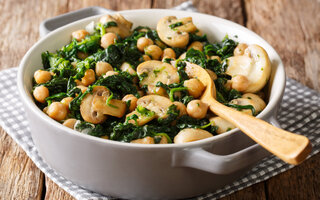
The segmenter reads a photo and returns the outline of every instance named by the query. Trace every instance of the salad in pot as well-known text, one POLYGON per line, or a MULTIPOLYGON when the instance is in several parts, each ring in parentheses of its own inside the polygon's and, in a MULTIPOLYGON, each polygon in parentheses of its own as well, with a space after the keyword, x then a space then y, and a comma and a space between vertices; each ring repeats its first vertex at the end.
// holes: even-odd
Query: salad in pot
POLYGON ((254 116, 265 108, 264 94, 262 90, 270 77, 271 67, 269 58, 265 50, 257 45, 240 44, 226 36, 221 42, 210 43, 205 35, 194 25, 191 16, 179 19, 173 16, 168 16, 159 20, 155 30, 144 26, 139 26, 132 30, 132 24, 120 14, 102 16, 98 23, 91 22, 82 30, 73 31, 71 42, 54 53, 42 52, 43 69, 37 70, 34 74, 33 96, 37 105, 50 117, 66 126, 82 133, 111 140, 125 142, 149 144, 184 143, 207 138, 234 129, 234 125, 220 117, 216 116, 208 109, 208 105, 200 100, 205 87, 201 80, 187 74, 184 68, 191 63, 201 66, 206 70, 215 84, 216 90, 216 99, 225 105, 254 116))

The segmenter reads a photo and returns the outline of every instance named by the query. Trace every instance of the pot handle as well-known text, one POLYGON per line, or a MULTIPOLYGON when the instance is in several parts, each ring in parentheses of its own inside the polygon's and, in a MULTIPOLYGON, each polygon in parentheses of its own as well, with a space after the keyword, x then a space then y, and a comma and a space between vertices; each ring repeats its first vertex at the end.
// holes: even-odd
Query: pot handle
POLYGON ((114 11, 101 7, 96 6, 92 6, 67 13, 54 17, 45 20, 40 24, 39 28, 40 36, 42 37, 49 33, 50 32, 60 27, 81 19, 92 16, 106 13, 110 13, 114 12, 114 11))
POLYGON ((249 166, 256 163, 270 154, 268 151, 263 148, 258 144, 253 145, 235 153, 227 155, 217 155, 209 152, 199 147, 200 148, 185 149, 174 153, 173 164, 174 167, 189 167, 216 174, 229 174, 249 166))

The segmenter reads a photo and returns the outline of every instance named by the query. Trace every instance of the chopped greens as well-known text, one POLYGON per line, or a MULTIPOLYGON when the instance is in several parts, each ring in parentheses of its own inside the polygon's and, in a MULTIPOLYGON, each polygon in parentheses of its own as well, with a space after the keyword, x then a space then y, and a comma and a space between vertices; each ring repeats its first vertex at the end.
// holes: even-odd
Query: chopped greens
MULTIPOLYGON (((182 45, 169 45, 161 40, 157 31, 145 26, 138 26, 132 30, 128 30, 129 36, 124 38, 121 34, 116 37, 112 44, 101 47, 101 38, 107 33, 122 28, 127 27, 127 24, 118 20, 105 23, 97 23, 90 28, 90 33, 77 40, 73 39, 54 53, 46 51, 41 54, 43 69, 51 79, 45 82, 38 82, 34 76, 33 83, 33 91, 39 86, 47 87, 49 94, 42 102, 35 97, 36 103, 42 110, 56 102, 60 102, 67 97, 72 97, 66 112, 66 117, 58 121, 62 123, 65 119, 76 118, 74 129, 84 134, 105 138, 122 142, 129 142, 151 136, 151 143, 173 143, 175 136, 182 130, 187 128, 200 129, 207 131, 213 135, 217 134, 218 125, 210 122, 209 117, 213 113, 207 113, 206 117, 198 119, 192 117, 187 107, 188 103, 195 99, 191 94, 193 93, 192 86, 185 87, 184 82, 190 79, 186 69, 187 62, 196 64, 207 70, 211 70, 210 75, 214 80, 217 100, 227 106, 240 110, 249 109, 254 116, 257 110, 251 105, 238 105, 230 103, 233 99, 242 98, 242 93, 229 86, 233 78, 226 73, 228 66, 228 58, 232 56, 238 43, 226 35, 222 41, 211 43, 208 39, 206 34, 202 34, 198 29, 189 33, 189 40, 182 45), (174 81, 166 71, 160 68, 148 68, 140 73, 138 66, 147 59, 143 47, 138 49, 137 42, 142 36, 149 39, 162 50, 170 47, 175 53, 175 57, 163 56, 163 51, 157 52, 161 56, 162 62, 171 64, 175 62, 173 71, 178 73, 180 79, 176 77, 174 81), (108 94, 102 103, 105 108, 102 112, 101 103, 95 105, 96 95, 101 96, 100 91, 96 91, 92 96, 88 96, 96 86, 104 86, 108 90, 108 94), (101 115, 103 119, 97 122, 81 116, 88 107, 82 108, 83 104, 90 106, 93 117, 101 115), (97 73, 100 62, 104 62, 112 66, 113 74, 106 74, 110 69, 97 73), (161 93, 163 102, 151 102, 158 97, 151 88, 160 87, 166 91, 161 93), (146 84, 142 82, 149 75, 161 81, 146 84), (195 41, 200 42, 203 47, 203 51, 189 47, 195 41), (149 107, 140 102, 143 95, 150 95, 149 107), (91 84, 85 84, 85 80, 89 77, 88 72, 96 71, 91 77, 91 84), (112 108, 119 108, 114 115, 107 111, 108 106, 112 108), (123 71, 125 62, 132 66, 127 72, 123 71), (108 113, 106 118, 102 113, 108 113), (111 102, 117 102, 116 106, 111 102), (90 101, 83 101, 85 98, 90 101), (158 106, 164 104, 165 106, 158 106)), ((175 31, 181 28, 189 28, 180 21, 166 26, 175 31)), ((173 39, 172 35, 165 35, 168 40, 173 39)), ((152 52, 148 52, 153 59, 152 52)), ((266 71, 263 67, 258 69, 266 71)))
POLYGON ((173 24, 171 24, 168 26, 172 29, 176 29, 175 28, 183 25, 183 23, 181 22, 177 22, 173 24))

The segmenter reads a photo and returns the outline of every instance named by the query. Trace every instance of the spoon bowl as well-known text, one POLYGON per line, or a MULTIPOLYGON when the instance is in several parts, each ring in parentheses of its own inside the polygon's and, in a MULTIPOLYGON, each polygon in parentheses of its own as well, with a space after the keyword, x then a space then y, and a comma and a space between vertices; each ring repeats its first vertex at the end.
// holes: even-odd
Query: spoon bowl
POLYGON ((205 69, 198 65, 187 62, 185 70, 188 76, 200 80, 206 88, 201 97, 201 100, 205 103, 209 105, 210 110, 217 115, 230 122, 240 129, 243 132, 256 142, 275 155, 287 163, 296 165, 305 160, 310 153, 312 148, 309 139, 304 136, 295 134, 278 128, 260 119, 254 117, 235 110, 222 104, 215 99, 216 90, 215 85, 205 69))

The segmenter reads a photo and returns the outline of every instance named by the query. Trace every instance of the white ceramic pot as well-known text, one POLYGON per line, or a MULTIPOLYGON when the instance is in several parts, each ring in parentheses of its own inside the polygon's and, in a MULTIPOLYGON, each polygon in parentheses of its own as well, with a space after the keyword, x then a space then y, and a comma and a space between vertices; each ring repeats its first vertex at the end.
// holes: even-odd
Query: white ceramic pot
MULTIPOLYGON (((18 75, 18 87, 29 121, 33 140, 39 152, 45 161, 54 169, 66 178, 83 187, 102 194, 131 199, 170 199, 191 197, 213 191, 233 181, 243 175, 257 162, 270 154, 237 129, 222 134, 217 136, 198 141, 185 144, 177 144, 149 145, 122 143, 98 138, 80 133, 65 127, 50 118, 35 105, 31 94, 33 72, 42 67, 41 60, 41 53, 47 50, 53 52, 69 42, 71 32, 84 27, 93 20, 98 20, 99 16, 85 19, 57 29, 36 43, 25 55, 20 65, 18 75)), ((227 34, 232 38, 237 35, 236 40, 251 44, 258 44, 265 48, 270 58, 272 65, 272 75, 268 89, 268 106, 257 116, 276 125, 274 118, 281 100, 285 86, 285 74, 283 65, 279 56, 273 48, 263 39, 248 29, 227 20, 203 14, 182 11, 153 9, 154 10, 133 10, 120 12, 127 19, 134 22, 134 26, 143 25, 154 27, 159 19, 165 16, 172 15, 179 17, 192 16, 193 20, 197 27, 207 34, 210 41, 219 41, 227 34)))

